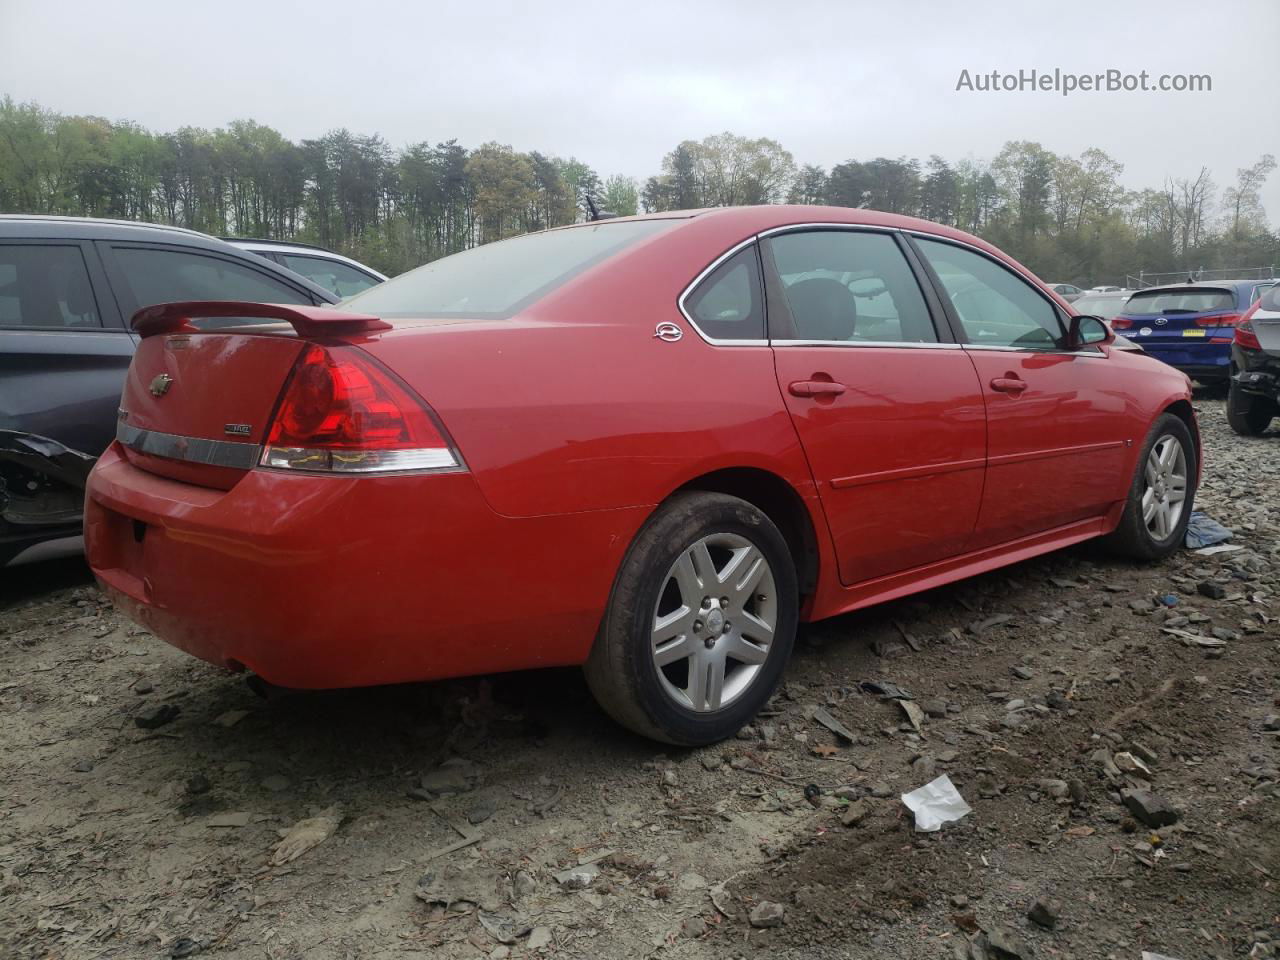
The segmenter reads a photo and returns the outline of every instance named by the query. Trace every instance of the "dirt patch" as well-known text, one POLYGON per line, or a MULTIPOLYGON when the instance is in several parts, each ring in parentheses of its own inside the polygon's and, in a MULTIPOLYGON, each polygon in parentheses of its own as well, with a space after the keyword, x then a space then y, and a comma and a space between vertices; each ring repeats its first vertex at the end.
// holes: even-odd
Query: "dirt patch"
POLYGON ((1083 547, 805 630, 782 693, 739 738, 703 751, 663 751, 612 726, 593 705, 576 671, 546 671, 455 683, 259 698, 241 680, 179 654, 113 613, 76 563, 5 570, 0 636, 0 956, 30 958, 213 956, 233 958, 424 957, 983 957, 982 939, 995 939, 1029 957, 1138 958, 1143 948, 1179 958, 1268 956, 1280 939, 1280 733, 1265 728, 1280 708, 1279 549, 1280 435, 1245 442, 1227 431, 1220 401, 1199 403, 1209 460, 1201 506, 1237 531, 1238 551, 1136 567, 1083 547), (973 810, 935 834, 918 834, 898 795, 946 772, 973 810), (1150 769, 1150 790, 1177 811, 1177 822, 1157 829, 1139 823, 1121 797, 1131 756, 1150 769), (904 687, 925 714, 918 731, 897 700, 872 693, 868 679, 904 687), (315 845, 285 862, 280 834, 309 819, 315 845), (812 717, 819 706, 856 735, 849 745, 812 717), (1057 920, 1051 931, 1025 917, 1041 897, 1057 920))

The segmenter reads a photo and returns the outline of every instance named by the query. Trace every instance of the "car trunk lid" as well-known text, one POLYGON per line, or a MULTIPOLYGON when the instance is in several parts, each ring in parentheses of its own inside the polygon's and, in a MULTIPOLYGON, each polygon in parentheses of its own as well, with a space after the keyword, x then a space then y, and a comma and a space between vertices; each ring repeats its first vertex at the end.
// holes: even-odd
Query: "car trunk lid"
POLYGON ((321 309, 251 303, 221 302, 166 304, 148 308, 134 316, 133 326, 143 337, 134 356, 122 394, 116 436, 130 462, 144 470, 185 482, 227 490, 258 462, 273 412, 294 366, 310 339, 324 339, 388 328, 380 319, 321 309), (207 330, 198 329, 196 317, 277 319, 285 322, 207 330))

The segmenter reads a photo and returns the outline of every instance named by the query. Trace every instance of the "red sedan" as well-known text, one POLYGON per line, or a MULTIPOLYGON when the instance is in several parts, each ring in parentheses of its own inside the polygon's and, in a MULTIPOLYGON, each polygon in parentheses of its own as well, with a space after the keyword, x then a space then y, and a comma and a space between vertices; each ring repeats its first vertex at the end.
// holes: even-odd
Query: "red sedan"
POLYGON ((1116 350, 1105 324, 1072 311, 1022 266, 978 238, 928 222, 855 209, 775 206, 666 214, 585 224, 494 243, 429 264, 347 301, 347 311, 238 303, 169 304, 140 311, 133 324, 142 338, 123 394, 117 439, 92 472, 86 505, 86 547, 95 573, 116 603, 165 640, 199 657, 291 687, 320 688, 378 684, 580 663, 602 707, 625 726, 663 741, 700 745, 732 734, 766 702, 785 667, 799 620, 816 620, 976 574, 1096 536, 1141 559, 1165 556, 1182 542, 1199 474, 1199 444, 1186 376, 1146 355, 1116 350))

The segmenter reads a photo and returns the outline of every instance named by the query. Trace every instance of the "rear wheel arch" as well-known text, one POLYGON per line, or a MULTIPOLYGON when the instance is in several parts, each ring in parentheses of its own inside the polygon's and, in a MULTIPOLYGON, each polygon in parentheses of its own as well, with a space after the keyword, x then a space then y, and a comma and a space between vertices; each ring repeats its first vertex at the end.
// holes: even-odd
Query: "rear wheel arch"
POLYGON ((736 467, 713 471, 692 479, 673 491, 672 495, 692 491, 723 493, 746 501, 764 513, 778 528, 787 544, 795 566, 797 581, 802 599, 816 592, 819 570, 819 547, 813 517, 797 490, 778 474, 755 467, 736 467))

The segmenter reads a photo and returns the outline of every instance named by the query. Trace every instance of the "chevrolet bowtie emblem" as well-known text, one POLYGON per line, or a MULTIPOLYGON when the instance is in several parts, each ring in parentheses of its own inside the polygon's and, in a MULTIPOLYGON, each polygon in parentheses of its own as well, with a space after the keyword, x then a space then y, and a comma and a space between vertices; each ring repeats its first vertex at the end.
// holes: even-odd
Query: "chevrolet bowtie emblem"
POLYGON ((151 394, 156 397, 162 397, 168 390, 173 381, 172 377, 166 373, 161 373, 151 381, 149 389, 151 394))

